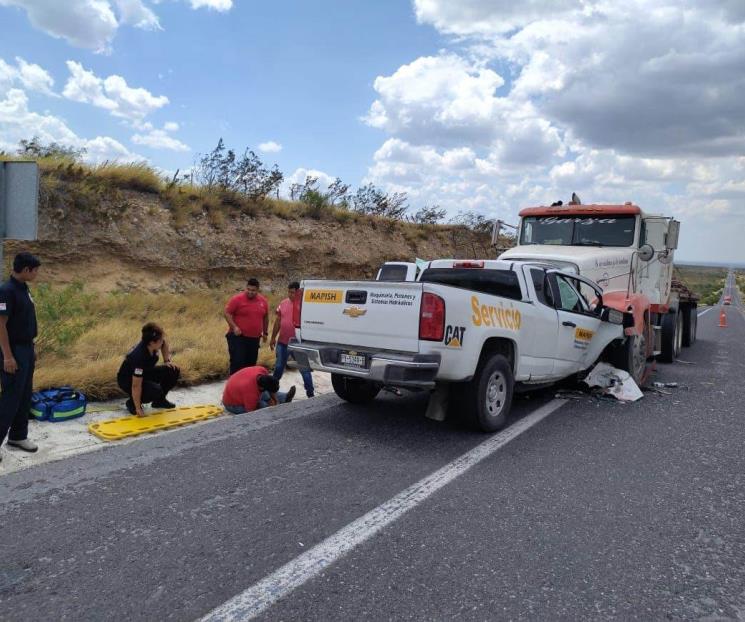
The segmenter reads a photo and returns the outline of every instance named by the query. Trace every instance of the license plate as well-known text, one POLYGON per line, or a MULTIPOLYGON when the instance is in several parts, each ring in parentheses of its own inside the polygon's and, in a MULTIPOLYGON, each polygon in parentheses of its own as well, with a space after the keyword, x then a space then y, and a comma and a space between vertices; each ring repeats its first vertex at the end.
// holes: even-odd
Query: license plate
POLYGON ((340 364, 358 368, 366 368, 366 357, 363 355, 354 354, 342 352, 340 355, 340 364))

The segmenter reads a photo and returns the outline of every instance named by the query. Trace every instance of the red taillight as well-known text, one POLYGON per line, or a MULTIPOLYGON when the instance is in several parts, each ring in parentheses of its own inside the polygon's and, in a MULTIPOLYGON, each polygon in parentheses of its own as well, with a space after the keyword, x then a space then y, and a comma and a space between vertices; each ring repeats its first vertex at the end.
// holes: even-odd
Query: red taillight
POLYGON ((431 293, 424 293, 422 299, 420 310, 419 339, 430 341, 442 341, 444 337, 445 323, 445 302, 441 297, 431 293))
POLYGON ((484 268, 484 260, 477 260, 475 261, 458 261, 454 262, 453 267, 456 268, 484 268))
POLYGON ((302 307, 303 295, 304 291, 302 287, 296 291, 295 296, 293 300, 293 323, 296 329, 301 327, 301 319, 302 307))

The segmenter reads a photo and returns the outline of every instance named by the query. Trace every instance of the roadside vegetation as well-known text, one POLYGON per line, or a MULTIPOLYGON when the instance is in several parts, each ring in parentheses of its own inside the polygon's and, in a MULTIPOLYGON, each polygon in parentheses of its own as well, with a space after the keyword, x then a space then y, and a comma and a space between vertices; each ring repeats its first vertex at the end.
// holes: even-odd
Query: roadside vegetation
POLYGON ((740 295, 740 300, 745 300, 745 271, 739 270, 735 271, 736 284, 738 288, 740 295))
POLYGON ((712 305, 717 303, 721 297, 724 289, 726 277, 728 272, 726 268, 717 267, 695 266, 676 266, 676 275, 692 290, 700 297, 699 305, 712 305))
MULTIPOLYGON (((178 294, 126 293, 95 294, 86 291, 82 284, 78 283, 63 287, 54 287, 44 283, 33 287, 39 325, 35 382, 36 389, 69 384, 81 390, 94 400, 122 396, 116 384, 116 374, 124 356, 139 339, 141 326, 149 320, 163 325, 174 354, 174 361, 182 368, 182 383, 188 385, 226 377, 228 368, 228 357, 225 336, 227 325, 222 315, 224 304, 235 291, 201 289, 178 294)), ((266 345, 260 349, 259 364, 273 367, 274 355, 266 345)), ((279 302, 279 297, 269 294, 270 309, 279 302)))
POLYGON ((206 214, 213 226, 221 228, 232 218, 242 215, 253 217, 273 215, 286 220, 310 219, 346 223, 353 222, 391 232, 398 230, 413 244, 431 234, 433 230, 490 232, 491 220, 463 211, 445 223, 446 210, 437 205, 424 205, 415 210, 411 208, 406 193, 387 193, 370 182, 354 190, 339 178, 324 187, 317 177, 309 176, 301 183, 289 185, 289 198, 280 197, 280 189, 285 177, 276 165, 269 167, 250 149, 239 152, 226 146, 221 138, 211 152, 198 156, 190 170, 184 174, 178 171, 168 176, 145 162, 89 164, 85 160, 85 151, 56 143, 45 144, 35 137, 20 142, 16 153, 0 152, 0 160, 37 160, 41 171, 40 200, 52 209, 76 209, 113 217, 127 209, 130 199, 128 193, 137 192, 156 195, 170 211, 175 228, 183 228, 193 218, 206 214))

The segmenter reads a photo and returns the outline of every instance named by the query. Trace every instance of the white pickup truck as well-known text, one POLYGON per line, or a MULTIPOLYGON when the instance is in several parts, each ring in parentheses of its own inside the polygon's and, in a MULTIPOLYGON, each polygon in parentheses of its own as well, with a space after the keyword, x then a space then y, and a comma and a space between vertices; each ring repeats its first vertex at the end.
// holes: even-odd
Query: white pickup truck
POLYGON ((515 385, 539 385, 557 381, 590 368, 610 346, 624 339, 624 324, 632 321, 632 317, 603 305, 601 288, 590 280, 544 263, 491 260, 439 260, 430 262, 414 282, 346 281, 305 280, 293 310, 298 339, 289 346, 299 365, 330 373, 334 390, 343 399, 355 403, 372 400, 384 386, 433 391, 439 396, 449 396, 450 409, 483 431, 495 431, 505 424, 515 385), (589 287, 598 296, 591 302, 581 293, 589 287))

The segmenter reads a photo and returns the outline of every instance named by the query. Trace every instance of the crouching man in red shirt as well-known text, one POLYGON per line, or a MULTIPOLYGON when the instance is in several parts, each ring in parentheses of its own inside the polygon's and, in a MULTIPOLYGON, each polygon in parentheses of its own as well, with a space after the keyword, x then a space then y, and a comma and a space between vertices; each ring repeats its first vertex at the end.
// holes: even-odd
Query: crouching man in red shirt
POLYGON ((286 392, 279 392, 279 381, 269 374, 268 370, 261 366, 244 367, 229 377, 224 389, 222 401, 226 410, 234 414, 239 414, 253 411, 257 409, 289 402, 294 398, 296 390, 294 385, 286 392))

